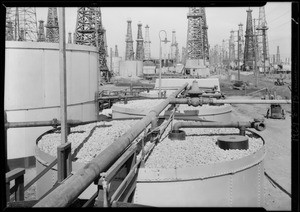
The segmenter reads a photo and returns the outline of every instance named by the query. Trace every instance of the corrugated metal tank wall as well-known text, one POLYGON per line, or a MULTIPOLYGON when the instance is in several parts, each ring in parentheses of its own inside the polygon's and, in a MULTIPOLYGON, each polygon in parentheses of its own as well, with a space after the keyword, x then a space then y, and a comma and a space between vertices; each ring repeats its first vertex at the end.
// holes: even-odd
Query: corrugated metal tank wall
MULTIPOLYGON (((5 64, 5 95, 4 106, 7 113, 7 122, 44 121, 51 120, 54 118, 60 120, 60 86, 59 63, 59 43, 27 42, 6 41, 5 64)), ((72 44, 66 44, 66 51, 67 85, 67 101, 68 107, 67 111, 68 119, 80 120, 85 121, 96 120, 97 116, 97 106, 95 102, 95 95, 98 91, 97 80, 98 82, 97 59, 97 52, 95 47, 84 46, 72 44)), ((13 128, 7 130, 7 155, 8 159, 28 157, 34 155, 35 142, 38 136, 53 127, 37 127, 33 128, 13 128)))

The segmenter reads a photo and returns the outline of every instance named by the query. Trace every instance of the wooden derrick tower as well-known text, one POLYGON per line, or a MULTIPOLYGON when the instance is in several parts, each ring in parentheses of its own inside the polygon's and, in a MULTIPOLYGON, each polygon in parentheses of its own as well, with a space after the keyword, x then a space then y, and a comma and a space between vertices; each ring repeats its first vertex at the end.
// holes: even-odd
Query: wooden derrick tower
POLYGON ((202 47, 203 41, 203 35, 202 37, 203 30, 201 26, 201 17, 200 8, 198 7, 191 7, 193 8, 189 8, 189 12, 187 16, 188 20, 188 24, 187 41, 187 48, 186 46, 187 55, 186 59, 198 59, 203 58, 203 51, 202 53, 203 45, 202 47))
POLYGON ((36 8, 34 7, 7 7, 6 14, 6 39, 18 41, 37 41, 37 35, 38 31, 36 17, 36 8))
POLYGON ((59 31, 58 20, 57 11, 57 7, 49 7, 48 10, 47 22, 46 27, 46 42, 57 43, 59 42, 59 31))
POLYGON ((210 60, 209 59, 209 49, 208 36, 207 32, 208 28, 206 20, 206 16, 205 9, 206 8, 202 7, 200 9, 202 20, 201 18, 201 23, 203 31, 203 49, 204 49, 203 53, 206 61, 210 60))
POLYGON ((252 10, 249 8, 247 11, 247 15, 246 30, 245 39, 244 58, 244 65, 252 68, 255 58, 255 51, 254 40, 254 36, 252 22, 252 10))
POLYGON ((138 31, 137 38, 136 43, 137 41, 136 54, 136 60, 141 61, 143 61, 144 57, 144 50, 142 32, 142 24, 140 23, 138 23, 138 31))
POLYGON ((238 42, 239 47, 239 54, 238 52, 239 57, 239 59, 238 57, 239 61, 243 61, 244 55, 243 57, 244 53, 244 43, 245 39, 244 41, 243 30, 243 24, 241 23, 237 26, 239 26, 239 30, 238 28, 239 34, 238 32, 239 38, 238 37, 239 43, 238 42))
POLYGON ((127 28, 126 41, 126 45, 125 60, 134 60, 133 42, 132 35, 131 20, 127 20, 127 28))
POLYGON ((145 34, 144 49, 144 58, 145 60, 149 60, 151 59, 151 55, 150 44, 151 43, 149 33, 149 27, 147 24, 145 27, 145 34))
POLYGON ((109 76, 106 58, 105 43, 105 31, 102 24, 101 11, 99 7, 80 7, 77 11, 77 19, 75 33, 73 38, 75 44, 83 45, 94 46, 98 48, 99 56, 99 70, 102 76, 107 80, 109 80, 109 76))
POLYGON ((258 58, 257 58, 260 63, 263 63, 264 60, 268 61, 269 59, 269 49, 267 31, 268 29, 266 20, 264 7, 260 7, 259 10, 259 14, 258 25, 256 29, 257 31, 258 37, 257 35, 258 47, 258 58))
POLYGON ((41 20, 39 22, 38 37, 37 42, 45 42, 46 38, 45 37, 44 22, 45 21, 41 20))

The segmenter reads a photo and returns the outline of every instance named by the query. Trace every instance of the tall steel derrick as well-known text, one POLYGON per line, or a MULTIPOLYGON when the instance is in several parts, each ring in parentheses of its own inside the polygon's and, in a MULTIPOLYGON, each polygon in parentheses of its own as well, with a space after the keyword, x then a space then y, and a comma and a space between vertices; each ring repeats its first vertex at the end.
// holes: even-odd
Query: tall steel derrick
POLYGON ((187 51, 187 59, 204 59, 204 57, 207 61, 209 58, 209 48, 207 34, 207 30, 208 28, 206 24, 206 20, 205 9, 200 7, 191 7, 187 16, 188 20, 187 51))
POLYGON ((198 7, 191 7, 187 16, 188 20, 187 44, 186 51, 187 51, 187 55, 186 59, 203 59, 203 50, 202 52, 203 46, 203 37, 202 35, 203 31, 201 23, 201 17, 200 8, 198 7))
POLYGON ((235 56, 235 45, 234 32, 232 29, 230 32, 229 47, 229 58, 230 62, 234 62, 236 57, 235 56))
POLYGON ((256 27, 258 38, 257 36, 258 46, 258 61, 263 62, 265 57, 267 62, 268 59, 269 61, 269 51, 268 38, 266 30, 268 29, 265 15, 265 11, 264 7, 260 7, 259 10, 259 15, 258 24, 257 29, 256 27))
POLYGON ((98 47, 99 57, 99 66, 100 70, 108 70, 106 62, 106 55, 104 39, 105 34, 104 31, 102 24, 101 15, 101 11, 99 7, 80 7, 77 11, 77 19, 75 32, 74 37, 75 44, 93 46, 98 47))
POLYGON ((202 23, 203 35, 204 51, 204 56, 206 60, 209 60, 209 48, 208 37, 207 32, 208 28, 206 20, 206 16, 205 9, 206 8, 202 7, 200 9, 202 17, 202 23))
POLYGON ((104 44, 106 55, 107 58, 108 56, 108 48, 106 34, 106 30, 103 26, 103 31, 104 35, 103 33, 104 44))
POLYGON ((45 42, 46 38, 45 37, 44 22, 45 21, 41 20, 39 21, 38 36, 37 41, 40 42, 45 42))
POLYGON ((151 55, 150 44, 151 43, 149 33, 149 27, 147 24, 145 27, 145 34, 144 49, 144 58, 145 60, 149 60, 151 59, 151 55))
POLYGON ((143 61, 144 57, 144 50, 142 32, 142 24, 140 23, 138 23, 138 29, 137 38, 136 43, 137 41, 136 54, 136 60, 141 61, 143 61))
POLYGON ((244 57, 244 62, 245 66, 253 67, 253 63, 255 59, 255 51, 254 40, 254 36, 252 22, 252 10, 248 8, 247 13, 246 32, 245 36, 245 40, 244 57))
POLYGON ((57 11, 57 7, 49 7, 48 10, 47 22, 46 27, 46 42, 57 43, 59 42, 59 31, 58 20, 57 11))
POLYGON ((11 40, 20 41, 37 41, 37 28, 36 13, 36 9, 33 7, 9 7, 7 8, 6 17, 6 24, 7 28, 6 33, 6 38, 11 40))
POLYGON ((239 40, 238 45, 239 45, 238 48, 239 53, 238 51, 238 53, 239 61, 243 61, 244 55, 243 57, 244 53, 244 43, 243 28, 243 24, 241 23, 237 26, 239 26, 238 33, 239 38, 237 39, 239 40))
POLYGON ((133 42, 132 35, 131 20, 127 20, 127 31, 126 38, 125 42, 126 40, 126 45, 125 60, 134 60, 133 42))
POLYGON ((178 44, 176 40, 176 32, 174 29, 172 32, 172 36, 171 51, 171 58, 175 64, 179 62, 179 55, 178 44))

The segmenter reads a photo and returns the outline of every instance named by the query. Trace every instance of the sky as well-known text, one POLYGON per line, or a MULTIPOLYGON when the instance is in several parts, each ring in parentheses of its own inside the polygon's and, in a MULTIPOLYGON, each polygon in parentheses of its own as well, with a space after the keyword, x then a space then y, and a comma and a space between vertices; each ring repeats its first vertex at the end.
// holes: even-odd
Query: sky
MULTIPOLYGON (((188 7, 101 7, 102 19, 103 25, 106 31, 108 49, 109 53, 111 47, 114 51, 115 45, 118 45, 119 54, 123 59, 125 56, 125 38, 127 31, 127 20, 132 19, 132 34, 134 42, 134 51, 136 53, 137 25, 140 21, 142 24, 142 35, 145 40, 145 26, 149 25, 149 32, 151 52, 151 56, 155 58, 159 58, 159 32, 164 29, 167 33, 167 39, 172 41, 172 30, 176 30, 176 40, 178 43, 180 55, 182 47, 186 47, 188 21, 187 17, 188 7)), ((279 45, 281 58, 291 57, 291 2, 268 2, 265 6, 265 12, 268 29, 267 33, 269 44, 269 51, 270 55, 275 54, 279 45)), ((208 29, 208 42, 211 47, 217 44, 222 45, 222 39, 229 39, 231 30, 238 30, 238 24, 242 22, 245 36, 247 13, 248 7, 206 7, 206 14, 208 29)), ((75 32, 77 13, 77 8, 68 6, 65 10, 66 18, 66 33, 71 32, 75 32)), ((47 15, 48 9, 37 7, 36 10, 37 16, 37 20, 42 20, 47 21, 47 15)), ((252 7, 252 19, 259 17, 259 7, 252 7)), ((166 45, 162 44, 163 52, 170 49, 171 41, 166 45)), ((161 33, 161 38, 164 39, 164 33, 161 33)))

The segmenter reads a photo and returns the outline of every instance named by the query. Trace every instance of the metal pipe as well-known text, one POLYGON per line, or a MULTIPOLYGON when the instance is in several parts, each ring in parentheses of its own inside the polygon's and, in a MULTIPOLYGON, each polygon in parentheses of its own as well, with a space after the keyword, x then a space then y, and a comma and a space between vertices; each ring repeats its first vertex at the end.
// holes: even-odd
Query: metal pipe
POLYGON ((214 99, 209 99, 193 98, 189 98, 175 99, 175 98, 170 101, 170 104, 192 104, 190 105, 196 106, 204 104, 291 104, 291 100, 238 100, 228 99, 224 100, 214 99))
POLYGON ((170 100, 174 98, 185 89, 188 84, 189 83, 185 83, 181 88, 176 91, 169 97, 161 103, 155 107, 141 120, 136 123, 134 127, 129 130, 104 150, 91 161, 81 168, 69 178, 65 181, 59 186, 47 195, 36 204, 32 207, 64 207, 69 205, 89 186, 100 173, 105 171, 122 153, 141 132, 151 123, 152 119, 158 116, 169 104, 170 100))
MULTIPOLYGON (((61 124, 61 122, 57 120, 54 120, 50 121, 41 121, 23 122, 6 122, 5 124, 5 128, 15 128, 32 127, 54 126, 62 125, 61 124)), ((83 122, 74 120, 68 120, 67 123, 69 125, 73 125, 80 124, 83 122)))
POLYGON ((255 122, 230 122, 226 123, 218 122, 220 123, 211 122, 213 123, 207 122, 204 123, 200 122, 178 122, 174 124, 173 129, 174 131, 178 131, 181 128, 212 128, 210 127, 219 128, 254 128, 259 131, 263 131, 265 128, 266 127, 264 123, 262 122, 257 122, 253 121, 255 122))

